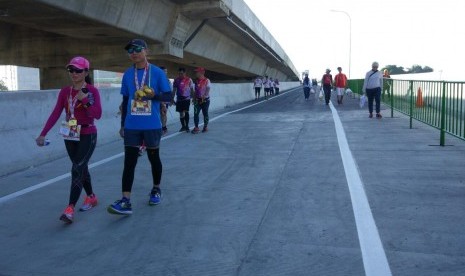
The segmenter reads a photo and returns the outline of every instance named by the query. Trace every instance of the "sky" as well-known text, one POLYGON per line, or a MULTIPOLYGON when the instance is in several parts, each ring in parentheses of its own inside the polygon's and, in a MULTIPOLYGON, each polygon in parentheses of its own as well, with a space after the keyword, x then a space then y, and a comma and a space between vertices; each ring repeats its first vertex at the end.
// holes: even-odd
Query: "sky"
POLYGON ((335 10, 346 11, 352 19, 352 47, 351 78, 362 78, 371 68, 372 61, 378 61, 381 66, 392 64, 408 68, 415 64, 431 66, 436 72, 430 75, 433 80, 446 80, 465 81, 465 73, 462 66, 465 60, 465 0, 394 0, 388 1, 354 0, 244 0, 284 49, 299 72, 309 69, 310 77, 320 78, 326 68, 330 68, 334 73, 340 65, 348 76, 349 69, 349 18, 346 14, 330 11, 335 10))

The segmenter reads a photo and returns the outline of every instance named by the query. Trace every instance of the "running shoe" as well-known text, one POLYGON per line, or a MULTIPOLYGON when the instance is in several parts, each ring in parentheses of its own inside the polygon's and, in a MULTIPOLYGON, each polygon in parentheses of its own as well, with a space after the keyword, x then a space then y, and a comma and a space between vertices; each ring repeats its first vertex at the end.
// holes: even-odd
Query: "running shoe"
POLYGON ((161 192, 160 188, 153 188, 150 194, 149 203, 149 205, 157 205, 161 203, 161 192))
POLYGON ((166 126, 162 128, 163 135, 166 135, 168 132, 168 130, 166 126))
POLYGON ((190 133, 190 129, 187 125, 185 128, 185 132, 188 133, 190 133))
POLYGON ((83 204, 79 210, 81 212, 89 210, 94 207, 97 206, 98 202, 97 198, 95 194, 90 195, 92 196, 86 196, 83 204))
POLYGON ((74 206, 72 205, 68 205, 70 206, 67 206, 63 213, 60 217, 60 220, 64 221, 66 223, 71 224, 73 222, 74 216, 74 206))
MULTIPOLYGON (((180 127, 182 128, 178 131, 181 132, 185 132, 186 131, 186 127, 180 127)), ((187 128, 187 130, 188 130, 188 129, 187 128)))
POLYGON ((369 118, 373 118, 373 114, 371 113, 370 112, 369 118))
POLYGON ((196 127, 192 130, 192 134, 198 134, 200 131, 201 130, 197 127, 196 127))
POLYGON ((383 116, 379 113, 377 113, 376 116, 376 118, 381 119, 382 117, 383 116))
POLYGON ((124 198, 120 200, 118 200, 116 201, 107 208, 107 211, 112 214, 123 215, 131 215, 132 213, 132 208, 131 204, 128 199, 124 198))
POLYGON ((207 132, 208 131, 208 127, 206 126, 204 126, 202 132, 203 133, 207 132))

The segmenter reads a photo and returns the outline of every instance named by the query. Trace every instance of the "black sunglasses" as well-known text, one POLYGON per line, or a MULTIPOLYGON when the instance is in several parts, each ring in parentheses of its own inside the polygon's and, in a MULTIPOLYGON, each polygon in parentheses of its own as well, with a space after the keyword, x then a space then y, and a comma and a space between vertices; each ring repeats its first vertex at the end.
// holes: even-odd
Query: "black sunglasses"
POLYGON ((85 71, 84 69, 80 69, 72 67, 68 67, 70 68, 67 68, 67 71, 70 73, 79 73, 79 74, 85 71))
POLYGON ((131 54, 135 52, 135 53, 139 53, 143 51, 142 50, 145 48, 141 47, 132 47, 127 50, 128 54, 131 54))

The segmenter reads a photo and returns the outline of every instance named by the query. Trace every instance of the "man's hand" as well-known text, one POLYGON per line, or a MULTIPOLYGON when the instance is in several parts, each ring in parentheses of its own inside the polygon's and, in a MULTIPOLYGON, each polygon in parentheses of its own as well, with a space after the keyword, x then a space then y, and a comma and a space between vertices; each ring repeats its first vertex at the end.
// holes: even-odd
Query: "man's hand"
POLYGON ((120 128, 119 133, 122 138, 124 138, 124 128, 120 128))

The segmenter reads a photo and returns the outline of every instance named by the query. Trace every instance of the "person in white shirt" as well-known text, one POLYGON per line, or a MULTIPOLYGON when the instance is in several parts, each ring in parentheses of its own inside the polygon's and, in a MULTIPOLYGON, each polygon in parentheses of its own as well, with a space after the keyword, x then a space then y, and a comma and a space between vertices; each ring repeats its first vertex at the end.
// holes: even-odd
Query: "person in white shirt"
POLYGON ((255 96, 255 100, 259 100, 261 92, 261 89, 263 85, 263 79, 259 76, 258 75, 254 81, 255 96))
POLYGON ((275 86, 273 78, 269 78, 270 94, 270 96, 274 95, 274 84, 275 86))
POLYGON ((372 70, 368 71, 366 75, 363 86, 363 91, 368 97, 369 118, 373 118, 373 101, 377 102, 376 103, 376 117, 379 119, 383 117, 380 113, 380 108, 381 92, 383 85, 383 74, 378 70, 379 66, 379 62, 373 62, 372 66, 372 70))
POLYGON ((268 76, 265 76, 265 78, 263 82, 264 86, 264 91, 265 99, 267 99, 267 97, 270 91, 270 84, 268 76))
POLYGON ((279 91, 280 87, 280 84, 278 79, 276 78, 275 77, 274 83, 275 91, 276 95, 279 95, 280 89, 279 91))

